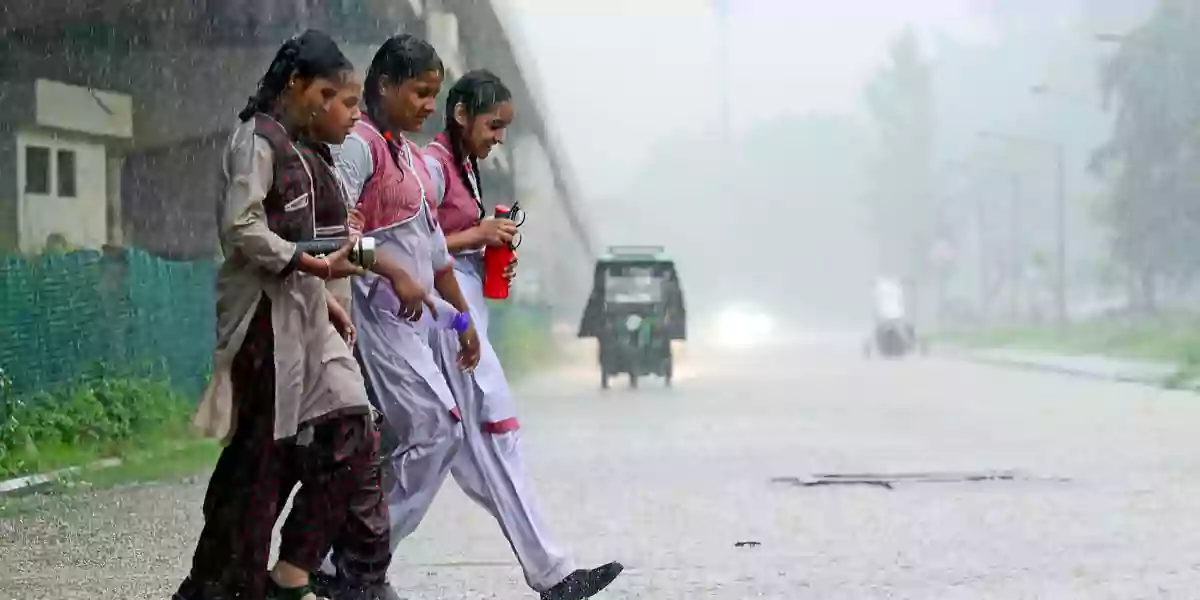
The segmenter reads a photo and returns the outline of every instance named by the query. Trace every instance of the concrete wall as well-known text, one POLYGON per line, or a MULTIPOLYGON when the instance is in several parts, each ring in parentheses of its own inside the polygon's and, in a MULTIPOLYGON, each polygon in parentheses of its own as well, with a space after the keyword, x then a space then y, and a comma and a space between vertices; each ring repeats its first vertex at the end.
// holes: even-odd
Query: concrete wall
POLYGON ((524 240, 520 250, 522 275, 516 287, 521 289, 528 269, 540 300, 551 302, 559 316, 568 320, 577 319, 590 289, 595 250, 592 246, 590 225, 582 217, 573 175, 555 140, 539 101, 537 90, 530 86, 536 65, 521 61, 519 40, 511 38, 517 33, 508 27, 505 15, 507 3, 494 0, 436 0, 442 9, 453 12, 461 39, 458 49, 467 68, 485 67, 497 74, 512 88, 519 113, 508 146, 514 181, 513 195, 529 210, 528 220, 522 228, 524 240))
MULTIPOLYGON (((87 54, 78 47, 53 57, 22 50, 21 57, 4 57, 21 80, 7 82, 0 96, 1 119, 16 124, 33 122, 114 135, 133 133, 133 139, 108 153, 113 182, 102 176, 92 183, 110 189, 114 201, 99 222, 111 225, 98 243, 129 244, 172 259, 192 259, 213 257, 216 235, 215 204, 217 200, 221 149, 241 110, 278 47, 266 45, 170 51, 144 51, 131 55, 87 54), (127 91, 125 97, 97 90, 95 95, 63 94, 62 84, 32 84, 35 78, 66 76, 67 82, 127 91), (30 109, 31 89, 40 86, 43 100, 37 110, 30 109)), ((363 72, 375 50, 372 46, 343 44, 346 53, 363 72)), ((95 235, 70 229, 69 242, 96 244, 95 235)), ((0 189, 17 189, 18 183, 7 176, 15 171, 0 170, 0 189)), ((22 241, 21 248, 33 248, 46 240, 22 241)), ((5 204, 0 194, 0 210, 16 211, 15 207, 5 204)))
POLYGON ((35 254, 43 251, 48 237, 54 234, 61 235, 70 247, 100 249, 107 241, 107 166, 105 145, 86 138, 31 129, 17 133, 17 160, 19 248, 24 253, 35 254), (27 187, 27 159, 30 147, 49 150, 48 189, 43 193, 35 193, 27 187), (58 184, 61 171, 71 167, 71 163, 60 160, 62 152, 74 156, 74 194, 62 194, 58 184))
POLYGON ((34 81, 34 94, 36 121, 38 125, 96 136, 120 139, 128 139, 133 137, 133 112, 131 96, 94 88, 74 86, 61 82, 39 78, 34 81))
POLYGON ((17 249, 19 236, 17 166, 16 137, 12 132, 10 127, 0 123, 0 251, 12 251, 17 249))
MULTIPOLYGON (((288 2, 256 0, 244 4, 226 0, 209 0, 161 12, 138 10, 97 21, 91 16, 77 15, 76 22, 96 25, 87 36, 64 29, 29 36, 10 32, 0 55, 0 78, 21 83, 41 78, 128 94, 130 120, 132 143, 108 148, 103 179, 109 195, 122 199, 107 208, 108 240, 129 243, 175 259, 212 256, 220 149, 233 123, 284 35, 305 26, 322 27, 343 41, 343 49, 364 74, 378 44, 387 34, 407 30, 432 39, 455 76, 472 67, 492 68, 513 87, 521 115, 509 135, 535 143, 507 145, 483 166, 487 204, 519 200, 531 210, 522 255, 531 272, 531 287, 572 306, 590 280, 591 252, 574 211, 570 210, 570 176, 558 172, 541 115, 527 86, 492 2, 480 0, 370 0, 346 9, 305 2, 306 11, 287 11, 288 2)), ((0 130, 0 216, 16 207, 3 201, 8 190, 16 195, 15 149, 7 150, 0 130)), ((54 106, 43 112, 63 123, 69 116, 97 111, 98 103, 88 99, 78 107, 54 106)), ((25 126, 38 117, 6 111, 5 81, 0 81, 0 113, 25 126)), ((427 134, 440 129, 441 114, 430 121, 427 134)), ((121 124, 107 124, 104 133, 122 130, 121 124)), ((0 219, 0 242, 4 234, 5 219, 0 219)))
POLYGON ((121 167, 122 224, 127 243, 168 258, 177 259, 211 258, 216 246, 216 201, 220 193, 219 173, 221 152, 227 140, 225 132, 218 132, 210 136, 186 140, 160 147, 134 149, 127 154, 121 167))
POLYGON ((6 82, 0 93, 0 121, 4 121, 3 150, 0 154, 0 212, 4 217, 0 233, 0 248, 35 253, 43 251, 48 235, 57 234, 70 246, 99 249, 110 240, 111 204, 118 202, 108 182, 110 145, 118 148, 132 133, 131 99, 125 95, 38 78, 24 82, 6 82), (37 186, 30 188, 28 179, 31 151, 35 159, 37 186))

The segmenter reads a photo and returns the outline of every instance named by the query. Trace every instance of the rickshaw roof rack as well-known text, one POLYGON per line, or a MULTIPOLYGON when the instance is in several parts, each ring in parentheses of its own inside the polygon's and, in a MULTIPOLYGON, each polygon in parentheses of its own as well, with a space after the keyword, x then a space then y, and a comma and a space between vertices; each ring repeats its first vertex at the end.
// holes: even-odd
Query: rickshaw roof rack
POLYGON ((642 259, 667 260, 666 254, 664 246, 639 245, 626 245, 624 246, 609 246, 606 255, 602 258, 607 260, 636 259, 642 259))

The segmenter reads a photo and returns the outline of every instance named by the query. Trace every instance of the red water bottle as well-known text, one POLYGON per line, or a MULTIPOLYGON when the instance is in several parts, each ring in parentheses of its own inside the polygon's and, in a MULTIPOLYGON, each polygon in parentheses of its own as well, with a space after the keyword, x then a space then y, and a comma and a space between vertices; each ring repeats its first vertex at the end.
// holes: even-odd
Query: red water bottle
MULTIPOLYGON (((486 298, 493 299, 507 299, 510 291, 510 281, 503 275, 515 257, 515 251, 510 243, 499 246, 488 246, 484 251, 483 293, 486 298)), ((510 219, 513 213, 508 206, 497 205, 494 212, 495 219, 510 219)))

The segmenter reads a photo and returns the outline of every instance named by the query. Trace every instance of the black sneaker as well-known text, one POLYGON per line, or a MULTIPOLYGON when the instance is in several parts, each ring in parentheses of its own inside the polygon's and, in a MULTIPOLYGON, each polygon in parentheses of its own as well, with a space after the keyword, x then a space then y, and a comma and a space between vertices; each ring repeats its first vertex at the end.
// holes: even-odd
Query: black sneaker
POLYGON ((310 576, 310 587, 317 596, 334 600, 403 600, 388 583, 384 583, 377 586, 365 587, 352 586, 337 576, 318 571, 310 576))
POLYGON ((385 583, 375 590, 375 595, 373 600, 404 600, 395 590, 390 584, 385 583))
POLYGON ((624 568, 620 563, 613 562, 590 570, 577 570, 549 590, 541 593, 541 600, 581 600, 592 597, 603 590, 617 578, 624 568))
POLYGON ((311 586, 307 585, 295 588, 283 588, 276 583, 273 578, 268 578, 266 596, 266 600, 325 600, 327 599, 314 593, 311 586))
POLYGON ((184 580, 176 592, 172 595, 171 600, 204 600, 204 595, 199 584, 195 582, 188 575, 184 580))
POLYGON ((320 597, 333 598, 338 598, 337 593, 342 586, 342 583, 336 575, 329 575, 319 570, 310 575, 310 587, 315 594, 320 597))

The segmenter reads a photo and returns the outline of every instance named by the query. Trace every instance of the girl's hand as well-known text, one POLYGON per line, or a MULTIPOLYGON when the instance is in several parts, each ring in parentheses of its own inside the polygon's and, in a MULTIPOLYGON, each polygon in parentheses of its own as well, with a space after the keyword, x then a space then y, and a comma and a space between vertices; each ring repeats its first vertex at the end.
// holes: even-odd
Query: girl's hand
POLYGON ((365 226, 365 218, 361 212, 355 208, 348 209, 347 224, 351 236, 356 236, 361 235, 365 226))
POLYGON ((346 342, 349 348, 353 348, 356 342, 356 330, 353 324, 350 316, 337 300, 330 295, 328 298, 328 311, 330 321, 346 342))
POLYGON ((357 237, 352 237, 347 244, 334 253, 327 256, 324 260, 326 264, 326 268, 325 279, 341 279, 346 277, 363 275, 365 272, 360 266, 356 265, 349 260, 350 254, 357 242, 357 237))
POLYGON ((498 219, 489 217, 482 220, 475 228, 476 235, 481 246, 498 246, 510 244, 517 231, 517 227, 513 221, 506 219, 498 219))
POLYGON ((458 361, 461 369, 468 371, 476 367, 480 359, 481 349, 479 338, 474 326, 473 324, 463 333, 459 335, 460 347, 458 361))
POLYGON ((510 282, 515 279, 516 271, 516 267, 518 263, 517 259, 514 254, 513 259, 506 268, 503 273, 503 277, 510 282))

